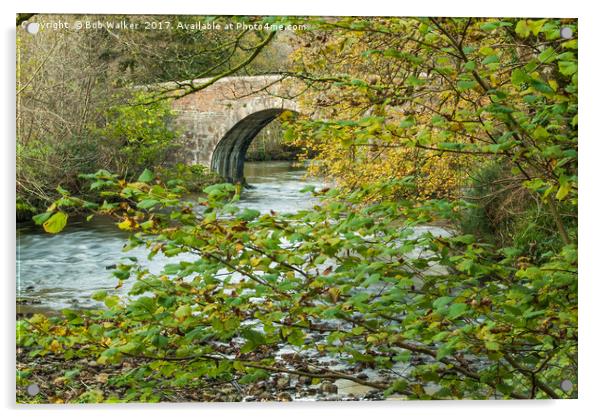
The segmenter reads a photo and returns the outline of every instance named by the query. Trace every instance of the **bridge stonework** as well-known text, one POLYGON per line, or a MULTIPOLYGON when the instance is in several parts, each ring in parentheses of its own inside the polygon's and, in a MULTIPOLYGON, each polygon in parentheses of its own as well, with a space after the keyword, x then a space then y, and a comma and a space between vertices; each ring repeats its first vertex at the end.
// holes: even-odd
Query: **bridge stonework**
MULTIPOLYGON (((174 100, 172 107, 175 113, 174 125, 183 135, 186 145, 178 160, 190 164, 205 164, 231 182, 244 182, 244 157, 251 142, 261 129, 286 110, 298 112, 299 108, 298 103, 292 99, 296 87, 292 84, 281 81, 279 76, 251 76, 247 77, 229 77, 221 79, 208 87, 174 100)), ((194 80, 195 85, 207 80, 194 80)))

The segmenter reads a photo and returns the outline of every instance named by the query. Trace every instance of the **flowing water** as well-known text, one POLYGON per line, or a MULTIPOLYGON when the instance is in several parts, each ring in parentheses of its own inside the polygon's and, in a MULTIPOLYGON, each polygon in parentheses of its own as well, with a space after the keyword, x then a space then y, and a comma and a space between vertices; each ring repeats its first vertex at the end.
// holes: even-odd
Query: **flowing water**
MULTIPOLYGON (((135 256, 144 261, 152 273, 158 273, 166 263, 176 261, 158 255, 151 261, 146 260, 144 248, 123 253, 122 249, 127 239, 127 234, 120 231, 109 219, 96 219, 91 222, 72 222, 61 234, 51 235, 46 233, 37 225, 20 225, 17 229, 17 299, 19 303, 19 312, 29 312, 91 307, 99 305, 89 297, 94 291, 114 289, 117 280, 111 273, 112 266, 125 256, 135 256)), ((255 188, 243 190, 239 206, 256 209, 264 213, 271 211, 292 212, 315 205, 316 201, 300 191, 309 184, 320 185, 316 179, 305 179, 305 169, 295 167, 289 162, 276 161, 272 162, 249 162, 245 164, 245 178, 255 188)), ((127 284, 120 291, 127 292, 127 284)))

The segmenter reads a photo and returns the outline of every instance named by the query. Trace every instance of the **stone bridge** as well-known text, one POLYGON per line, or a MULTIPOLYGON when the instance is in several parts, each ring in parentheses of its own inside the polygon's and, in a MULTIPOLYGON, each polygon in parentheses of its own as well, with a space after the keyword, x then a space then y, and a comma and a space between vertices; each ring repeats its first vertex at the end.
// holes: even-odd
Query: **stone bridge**
MULTIPOLYGON (((281 80, 281 76, 249 76, 223 78, 203 89, 175 99, 172 106, 175 112, 175 127, 183 132, 187 146, 177 160, 191 164, 205 164, 231 182, 245 182, 243 173, 245 154, 253 138, 268 124, 286 110, 298 112, 299 108, 297 101, 291 98, 300 87, 290 80, 281 80)), ((210 79, 199 79, 192 82, 194 86, 203 84, 210 79)))

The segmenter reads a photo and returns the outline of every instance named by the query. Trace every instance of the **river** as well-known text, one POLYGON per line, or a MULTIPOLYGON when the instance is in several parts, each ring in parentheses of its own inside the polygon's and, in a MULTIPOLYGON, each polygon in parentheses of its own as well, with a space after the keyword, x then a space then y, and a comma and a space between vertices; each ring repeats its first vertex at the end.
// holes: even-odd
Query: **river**
MULTIPOLYGON (((157 255, 151 262, 144 258, 145 250, 139 249, 124 253, 122 248, 127 239, 127 234, 121 231, 108 219, 97 218, 90 222, 72 222, 59 234, 53 235, 45 233, 41 227, 30 224, 17 226, 17 291, 18 313, 55 311, 66 308, 88 308, 100 305, 89 297, 94 291, 114 289, 118 280, 111 273, 111 267, 123 257, 136 255, 154 273, 158 273, 166 263, 174 260, 157 255)), ((271 210, 279 212, 293 212, 310 207, 317 202, 299 191, 309 184, 320 185, 320 181, 305 178, 305 169, 294 167, 291 162, 274 161, 270 162, 245 162, 245 178, 255 188, 243 190, 239 206, 255 209, 265 213, 271 210)), ((119 290, 124 294, 132 283, 128 283, 119 290)))

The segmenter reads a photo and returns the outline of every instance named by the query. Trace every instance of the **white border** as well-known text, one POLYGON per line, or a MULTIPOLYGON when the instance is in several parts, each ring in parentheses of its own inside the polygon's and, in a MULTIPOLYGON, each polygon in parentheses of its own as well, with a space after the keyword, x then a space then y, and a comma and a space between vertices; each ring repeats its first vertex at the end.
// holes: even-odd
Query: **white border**
POLYGON ((396 2, 389 0, 372 0, 368 1, 346 0, 310 0, 295 2, 280 0, 257 0, 253 1, 229 0, 206 2, 194 2, 183 0, 175 0, 165 1, 151 0, 141 3, 134 1, 104 0, 96 2, 65 1, 21 0, 13 9, 20 12, 36 11, 40 13, 83 13, 90 14, 99 13, 116 14, 121 13, 150 14, 264 15, 276 15, 281 14, 330 16, 328 15, 401 16, 485 16, 501 17, 505 16, 556 17, 577 17, 581 8, 578 0, 570 2, 555 0, 542 1, 506 0, 495 2, 460 0, 453 1, 437 0, 405 2, 396 2))
POLYGON ((348 417, 362 417, 368 414, 415 417, 436 415, 443 417, 506 417, 510 416, 565 417, 590 416, 592 411, 601 409, 596 402, 601 388, 601 339, 598 334, 602 331, 598 319, 602 314, 598 300, 602 297, 602 267, 598 261, 602 251, 600 217, 602 206, 599 161, 602 151, 600 104, 602 79, 601 46, 602 16, 596 13, 593 1, 541 1, 511 0, 485 1, 435 0, 400 2, 393 0, 331 0, 292 2, 281 0, 227 0, 209 2, 176 0, 165 1, 107 0, 92 2, 22 0, 15 4, 2 3, 3 38, 0 70, 2 74, 3 96, 0 100, 3 132, 0 142, 2 199, 0 223, 3 239, 0 251, 4 273, 0 278, 4 286, 2 290, 4 318, 2 332, 0 385, 6 416, 73 417, 84 415, 104 417, 108 414, 144 414, 149 417, 163 417, 174 412, 181 416, 204 415, 226 417, 304 417, 310 414, 334 413, 348 417), (14 405, 14 329, 15 225, 14 220, 15 138, 15 13, 33 11, 43 13, 198 14, 221 15, 237 14, 268 15, 286 14, 295 15, 506 16, 559 17, 579 17, 580 66, 580 195, 579 218, 580 232, 579 307, 580 349, 579 401, 472 401, 288 404, 183 404, 137 405, 59 406, 20 407, 14 405))

